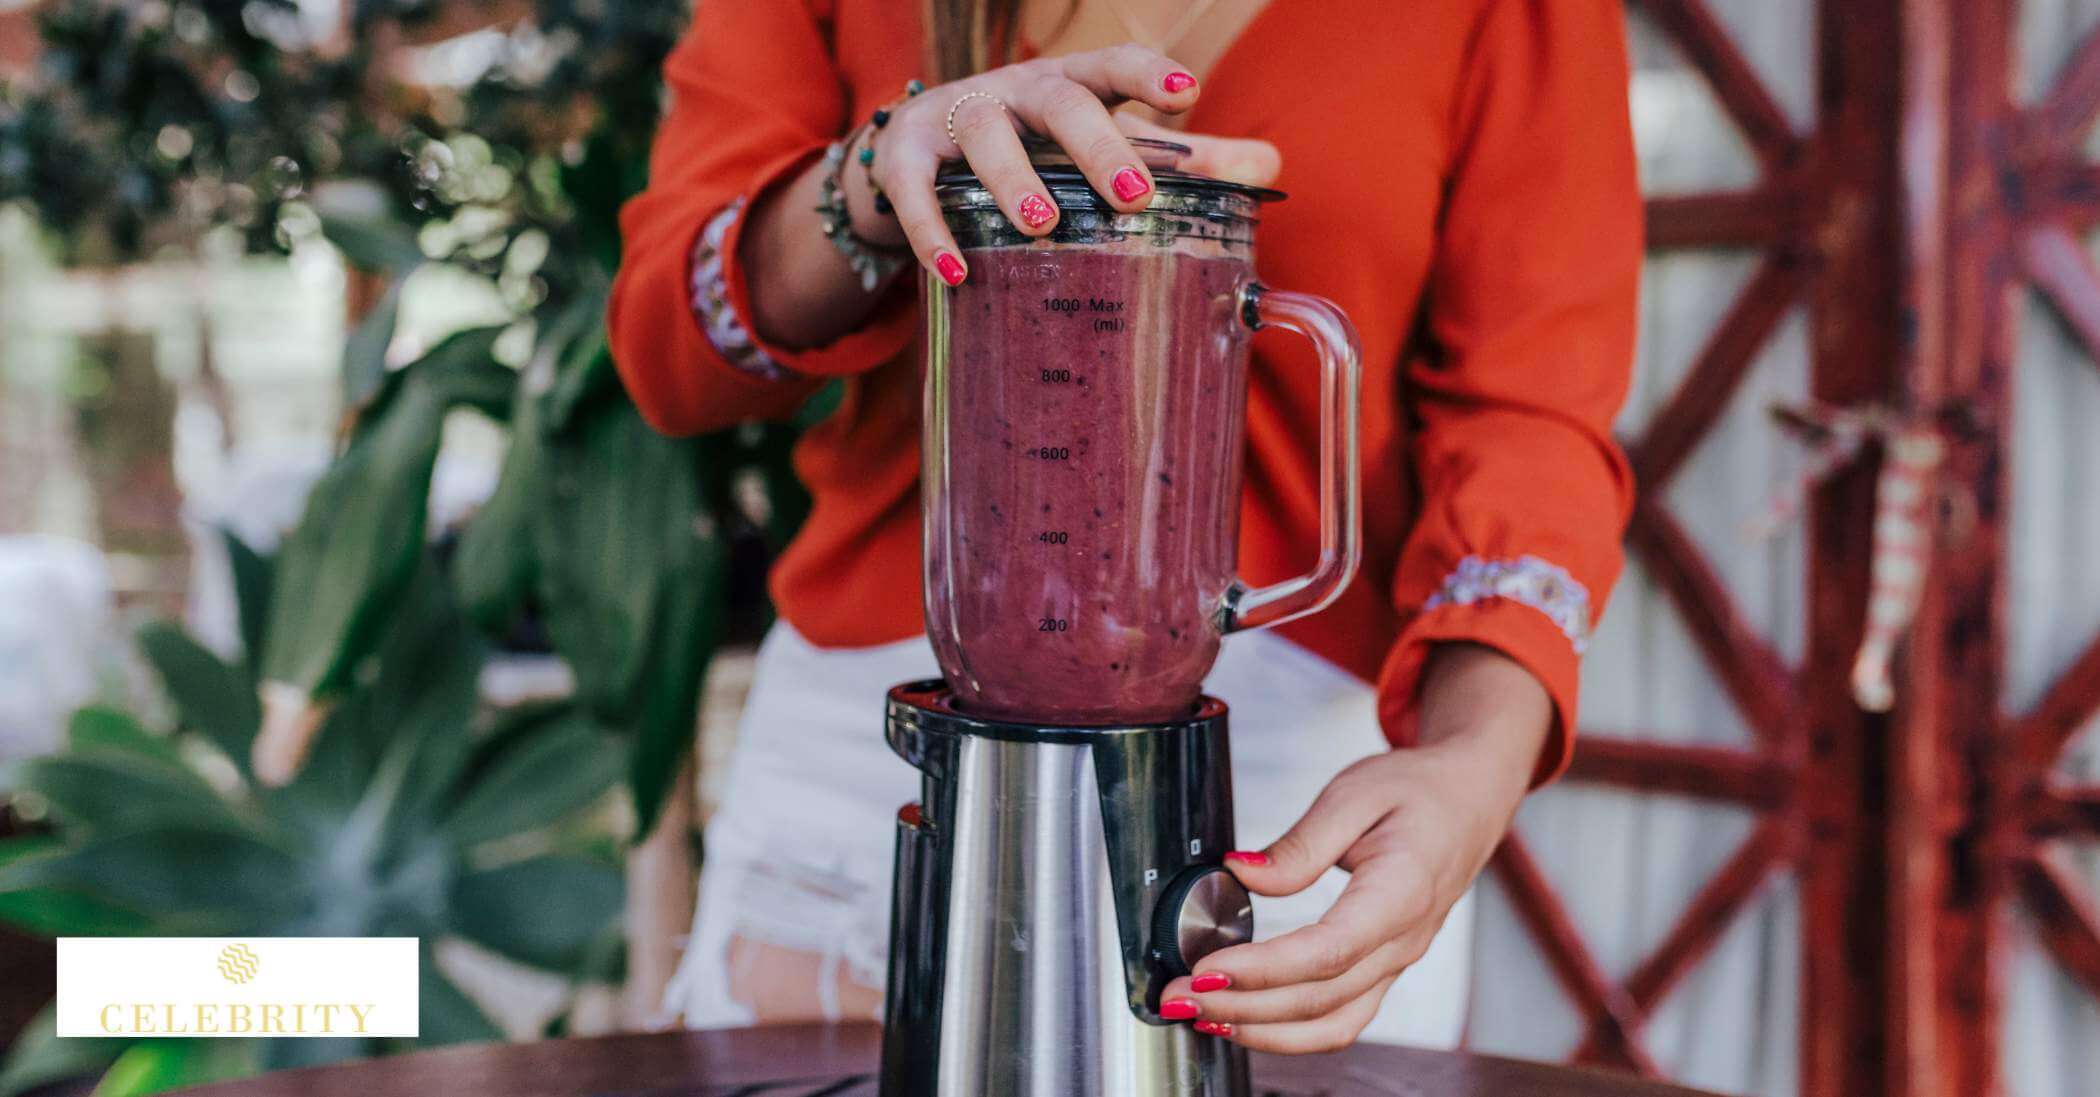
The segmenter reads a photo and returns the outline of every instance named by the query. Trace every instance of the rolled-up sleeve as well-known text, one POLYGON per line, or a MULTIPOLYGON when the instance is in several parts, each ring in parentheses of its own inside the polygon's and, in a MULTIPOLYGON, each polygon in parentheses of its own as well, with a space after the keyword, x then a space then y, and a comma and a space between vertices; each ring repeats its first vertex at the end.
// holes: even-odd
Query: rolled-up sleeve
POLYGON ((693 25, 665 63, 669 109, 653 146, 649 185, 622 210, 623 257, 608 309, 609 339, 621 376, 642 414, 659 429, 684 435, 792 413, 829 377, 863 372, 902 353, 916 324, 908 278, 894 285, 867 324, 826 346, 792 351, 766 342, 751 324, 746 259, 741 250, 744 212, 761 204, 773 189, 793 181, 845 132, 848 106, 845 81, 829 49, 829 13, 818 0, 740 0, 698 4, 693 25))
POLYGON ((1422 508, 1401 555, 1392 591, 1404 625, 1380 675, 1381 719, 1395 744, 1412 741, 1420 674, 1433 644, 1470 641, 1497 649, 1531 670, 1552 697, 1557 720, 1534 779, 1542 783, 1564 768, 1573 748, 1581 654, 1622 564, 1621 536, 1632 504, 1633 478, 1610 430, 1630 383, 1642 247, 1642 212, 1628 115, 1624 17, 1617 0, 1497 0, 1486 4, 1455 104, 1453 156, 1425 315, 1424 346, 1408 370, 1412 462, 1422 508))

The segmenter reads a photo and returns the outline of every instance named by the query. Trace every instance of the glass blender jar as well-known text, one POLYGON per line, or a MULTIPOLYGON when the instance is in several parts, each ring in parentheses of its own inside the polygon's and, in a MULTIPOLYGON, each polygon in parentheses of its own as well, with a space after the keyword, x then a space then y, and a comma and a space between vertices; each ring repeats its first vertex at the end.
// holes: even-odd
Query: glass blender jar
POLYGON ((1315 613, 1341 593, 1360 558, 1357 405, 1361 354, 1353 328, 1337 306, 1319 297, 1267 289, 1254 279, 1254 239, 1259 207, 1284 195, 1174 170, 1186 147, 1139 139, 1158 188, 1148 210, 1124 214, 1103 202, 1061 152, 1038 143, 1031 156, 1063 218, 1047 239, 1015 231, 982 183, 960 164, 941 174, 936 194, 972 273, 961 287, 926 278, 927 376, 923 450, 925 606, 929 636, 958 709, 989 718, 1068 726, 1128 725, 1179 719, 1193 712, 1223 635, 1315 613), (1316 345, 1322 364, 1320 545, 1312 571, 1253 590, 1235 579, 1250 333, 1266 325, 1296 332, 1316 345))

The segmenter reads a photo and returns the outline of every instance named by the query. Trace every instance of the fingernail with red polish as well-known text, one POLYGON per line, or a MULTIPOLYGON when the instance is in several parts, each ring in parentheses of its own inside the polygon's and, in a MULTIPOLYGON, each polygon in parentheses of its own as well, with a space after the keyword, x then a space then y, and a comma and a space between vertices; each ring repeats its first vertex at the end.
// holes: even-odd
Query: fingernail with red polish
POLYGON ((1178 93, 1194 86, 1198 82, 1194 76, 1186 72, 1177 71, 1169 74, 1163 78, 1162 83, 1163 89, 1169 93, 1178 93))
POLYGON ((1235 1030, 1233 1025, 1227 1022, 1197 1021, 1191 1027, 1197 1031, 1210 1035, 1221 1037, 1230 1037, 1235 1030))
POLYGON ((1158 1015, 1165 1020, 1174 1021, 1191 1020, 1199 1015, 1199 1005, 1193 1000, 1186 998, 1174 998, 1162 1002, 1158 1015))
POLYGON ((1265 853, 1257 851, 1232 851, 1224 855, 1224 861, 1258 867, 1265 866, 1271 863, 1271 858, 1265 853))
POLYGON ((1231 987, 1231 979, 1226 974, 1215 972, 1207 972, 1194 976, 1191 982, 1191 989, 1199 993, 1223 990, 1231 987))
POLYGON ((1031 228, 1041 228, 1056 217, 1056 209, 1041 195, 1029 194, 1018 203, 1018 211, 1024 223, 1031 228))
POLYGON ((1116 172, 1112 178, 1112 186, 1118 198, 1126 202, 1133 201, 1149 192, 1151 188, 1145 177, 1134 168, 1127 167, 1116 172))
POLYGON ((935 264, 937 272, 944 282, 951 287, 958 286, 965 280, 966 272, 962 262, 952 253, 944 251, 937 254, 935 264))

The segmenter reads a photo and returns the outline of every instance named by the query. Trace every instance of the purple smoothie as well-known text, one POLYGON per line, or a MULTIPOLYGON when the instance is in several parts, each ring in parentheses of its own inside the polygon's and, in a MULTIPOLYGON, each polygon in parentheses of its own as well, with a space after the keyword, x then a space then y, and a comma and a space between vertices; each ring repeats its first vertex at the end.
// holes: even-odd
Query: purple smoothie
POLYGON ((1238 318, 1237 290, 1251 276, 1247 260, 1221 251, 1211 258, 1133 240, 1095 247, 987 247, 970 253, 970 279, 945 300, 948 361, 935 363, 928 393, 926 605, 930 639, 960 708, 989 717, 1067 726, 1167 721, 1191 712, 1220 643, 1213 617, 1233 579, 1238 537, 1247 335, 1238 318))

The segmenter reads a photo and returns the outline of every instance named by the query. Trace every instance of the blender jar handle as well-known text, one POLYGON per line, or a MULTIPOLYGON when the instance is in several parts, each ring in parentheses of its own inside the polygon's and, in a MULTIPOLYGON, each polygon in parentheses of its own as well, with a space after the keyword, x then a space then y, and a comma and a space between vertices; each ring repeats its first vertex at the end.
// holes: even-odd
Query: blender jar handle
POLYGON ((1336 599, 1353 577, 1361 558, 1359 433, 1360 345, 1356 330, 1343 312, 1325 298, 1249 284, 1241 290, 1240 319, 1251 329, 1273 327, 1297 333, 1312 342, 1321 359, 1320 551, 1312 571, 1266 587, 1251 589, 1236 581, 1224 597, 1218 619, 1221 634, 1269 627, 1318 611, 1336 599))

